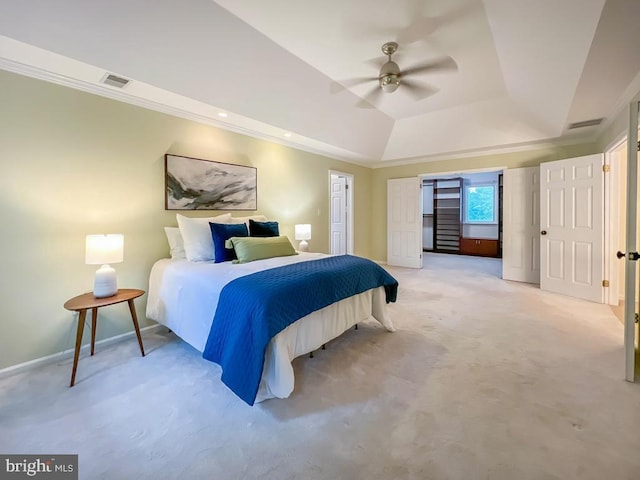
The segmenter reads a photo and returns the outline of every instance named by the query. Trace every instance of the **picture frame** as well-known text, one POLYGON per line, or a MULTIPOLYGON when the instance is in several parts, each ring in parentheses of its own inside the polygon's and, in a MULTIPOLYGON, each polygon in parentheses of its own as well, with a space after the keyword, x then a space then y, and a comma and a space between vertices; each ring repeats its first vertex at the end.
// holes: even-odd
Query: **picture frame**
POLYGON ((257 169, 253 167, 219 162, 170 154, 165 154, 165 210, 257 210, 257 169))

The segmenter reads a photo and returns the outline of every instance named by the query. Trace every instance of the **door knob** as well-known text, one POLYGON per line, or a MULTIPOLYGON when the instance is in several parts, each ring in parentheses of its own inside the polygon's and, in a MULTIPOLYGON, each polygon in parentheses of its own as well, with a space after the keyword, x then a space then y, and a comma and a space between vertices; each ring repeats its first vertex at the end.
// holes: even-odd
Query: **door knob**
POLYGON ((541 233, 541 235, 547 235, 547 231, 545 230, 543 230, 539 233, 541 233))
MULTIPOLYGON (((629 252, 628 256, 629 260, 634 261, 638 261, 640 258, 640 254, 637 252, 629 252)), ((619 251, 616 254, 617 258, 620 259, 627 257, 627 254, 623 252, 619 251)))

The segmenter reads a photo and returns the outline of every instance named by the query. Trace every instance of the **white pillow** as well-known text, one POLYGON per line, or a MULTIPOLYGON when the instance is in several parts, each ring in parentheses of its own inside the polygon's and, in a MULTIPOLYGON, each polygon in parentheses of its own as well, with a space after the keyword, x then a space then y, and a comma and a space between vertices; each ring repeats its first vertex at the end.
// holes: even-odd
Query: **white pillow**
POLYGON ((185 259, 186 255, 182 236, 178 227, 164 227, 170 249, 170 255, 172 259, 185 259))
POLYGON ((209 222, 222 223, 228 223, 232 215, 228 213, 214 217, 198 218, 187 217, 180 214, 176 214, 179 227, 184 243, 184 248, 187 260, 194 262, 203 261, 211 261, 215 259, 214 252, 214 247, 209 222))

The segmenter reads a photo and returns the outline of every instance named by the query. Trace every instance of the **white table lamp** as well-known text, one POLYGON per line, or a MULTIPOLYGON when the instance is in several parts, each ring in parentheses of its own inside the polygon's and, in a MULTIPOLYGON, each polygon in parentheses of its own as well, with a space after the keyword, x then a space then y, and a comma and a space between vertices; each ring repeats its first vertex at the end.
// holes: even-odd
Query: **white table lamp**
POLYGON ((111 297, 118 292, 116 272, 109 264, 114 263, 119 263, 123 261, 123 251, 124 237, 121 233, 104 235, 86 235, 86 252, 85 263, 91 265, 102 265, 96 272, 93 291, 95 298, 111 297))
POLYGON ((307 240, 311 239, 311 224, 295 224, 295 239, 300 241, 299 247, 299 251, 306 252, 308 251, 308 244, 307 240))

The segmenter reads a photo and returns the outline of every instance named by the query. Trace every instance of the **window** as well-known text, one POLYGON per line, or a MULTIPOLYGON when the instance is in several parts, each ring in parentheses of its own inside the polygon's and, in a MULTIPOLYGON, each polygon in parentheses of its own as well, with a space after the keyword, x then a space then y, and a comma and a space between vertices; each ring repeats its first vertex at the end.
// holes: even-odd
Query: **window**
POLYGON ((465 223, 495 223, 495 185, 475 185, 465 187, 465 195, 464 199, 465 207, 465 223))

